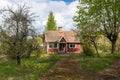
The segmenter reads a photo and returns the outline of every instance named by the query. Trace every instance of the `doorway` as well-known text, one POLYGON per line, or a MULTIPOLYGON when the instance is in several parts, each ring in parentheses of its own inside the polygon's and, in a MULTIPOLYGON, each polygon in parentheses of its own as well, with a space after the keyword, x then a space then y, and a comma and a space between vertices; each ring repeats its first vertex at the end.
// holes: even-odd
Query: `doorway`
POLYGON ((59 51, 61 52, 65 52, 66 44, 64 43, 60 43, 59 46, 59 51))

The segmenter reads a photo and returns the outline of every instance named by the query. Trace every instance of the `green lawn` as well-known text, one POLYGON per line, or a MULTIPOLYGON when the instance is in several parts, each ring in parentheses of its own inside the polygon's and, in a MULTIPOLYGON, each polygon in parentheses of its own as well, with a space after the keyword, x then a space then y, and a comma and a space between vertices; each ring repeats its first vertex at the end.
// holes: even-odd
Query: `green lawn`
POLYGON ((81 54, 79 55, 78 55, 74 58, 78 59, 84 71, 93 72, 97 72, 104 69, 108 67, 114 62, 118 60, 120 60, 120 54, 113 54, 115 55, 107 54, 100 57, 101 58, 95 57, 91 57, 85 56, 81 54))
POLYGON ((20 66, 16 65, 16 60, 12 60, 6 61, 1 58, 0 59, 0 80, 38 80, 38 79, 41 75, 43 73, 47 70, 58 61, 61 59, 60 56, 56 55, 52 55, 50 56, 46 56, 38 58, 39 57, 32 57, 28 59, 24 58, 23 60, 22 58, 22 65, 20 66))
MULTIPOLYGON (((63 59, 58 55, 52 55, 50 56, 44 56, 39 58, 34 56, 35 57, 32 57, 28 59, 26 58, 22 59, 22 63, 21 66, 16 65, 16 60, 8 60, 4 59, 4 56, 0 57, 0 80, 38 80, 41 75, 52 66, 58 61, 61 59, 63 59)), ((97 72, 104 69, 108 67, 114 62, 118 60, 120 60, 120 54, 111 55, 109 54, 103 56, 99 58, 95 57, 89 57, 83 56, 81 53, 80 55, 74 56, 73 57, 78 60, 79 60, 80 63, 84 71, 93 72, 97 72)))

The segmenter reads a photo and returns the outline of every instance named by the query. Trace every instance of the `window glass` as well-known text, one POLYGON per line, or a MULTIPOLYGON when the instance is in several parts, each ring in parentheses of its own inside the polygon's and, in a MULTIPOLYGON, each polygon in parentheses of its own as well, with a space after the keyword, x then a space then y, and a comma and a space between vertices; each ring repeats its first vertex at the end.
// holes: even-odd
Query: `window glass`
POLYGON ((75 44, 73 43, 71 43, 70 46, 70 48, 75 48, 75 44))
POLYGON ((49 48, 52 48, 54 46, 51 44, 49 44, 49 48))
POLYGON ((57 43, 49 43, 49 48, 57 48, 57 43))
POLYGON ((54 48, 57 48, 57 43, 54 43, 54 48))

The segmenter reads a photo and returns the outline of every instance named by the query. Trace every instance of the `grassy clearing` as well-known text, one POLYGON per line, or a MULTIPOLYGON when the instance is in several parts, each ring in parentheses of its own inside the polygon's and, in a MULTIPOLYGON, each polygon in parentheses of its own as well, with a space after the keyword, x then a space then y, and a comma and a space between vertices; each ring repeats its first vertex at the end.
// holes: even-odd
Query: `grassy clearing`
POLYGON ((38 80, 38 79, 41 75, 43 73, 47 70, 59 60, 61 59, 60 56, 56 55, 52 55, 50 56, 44 56, 39 58, 37 57, 32 57, 28 59, 24 58, 23 60, 22 58, 22 65, 20 66, 16 65, 16 64, 15 60, 4 61, 3 59, 0 59, 0 80, 38 80))
POLYGON ((99 58, 97 57, 91 57, 83 56, 82 54, 75 57, 80 61, 81 67, 82 65, 83 70, 93 72, 97 72, 104 69, 108 67, 114 62, 117 60, 120 60, 120 54, 116 54, 112 55, 111 54, 107 54, 99 58))

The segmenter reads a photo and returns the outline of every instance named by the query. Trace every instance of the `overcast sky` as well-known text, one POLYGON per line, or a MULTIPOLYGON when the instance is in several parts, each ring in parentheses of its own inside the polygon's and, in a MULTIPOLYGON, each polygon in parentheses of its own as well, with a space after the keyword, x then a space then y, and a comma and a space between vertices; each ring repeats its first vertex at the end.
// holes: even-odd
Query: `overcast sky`
POLYGON ((31 11, 37 15, 38 17, 36 21, 36 22, 35 26, 38 31, 41 32, 44 30, 44 26, 45 26, 47 21, 49 12, 52 11, 53 11, 54 15, 55 15, 55 19, 57 23, 58 28, 59 26, 63 27, 63 30, 70 30, 74 28, 74 23, 72 19, 74 15, 75 17, 76 13, 75 13, 77 9, 76 8, 76 7, 78 4, 77 0, 0 0, 0 9, 5 8, 3 7, 7 7, 7 5, 12 6, 14 9, 16 6, 16 4, 26 4, 26 5, 31 7, 31 11))

